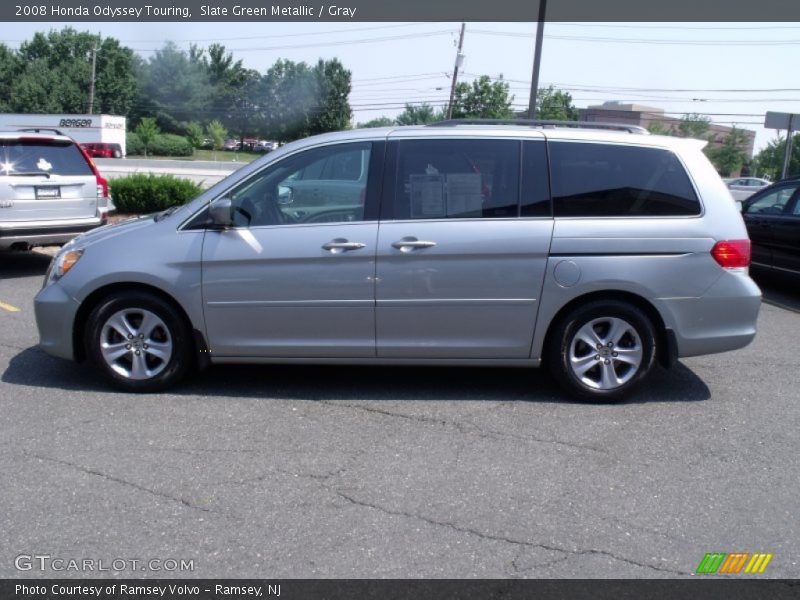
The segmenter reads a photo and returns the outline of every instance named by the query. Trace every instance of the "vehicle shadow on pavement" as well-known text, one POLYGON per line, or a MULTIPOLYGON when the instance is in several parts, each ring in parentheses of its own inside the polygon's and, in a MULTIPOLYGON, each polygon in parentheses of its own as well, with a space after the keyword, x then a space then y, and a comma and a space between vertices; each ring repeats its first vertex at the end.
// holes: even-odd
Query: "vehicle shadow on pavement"
MULTIPOLYGON (((388 400, 475 401, 574 402, 552 380, 544 369, 510 368, 343 366, 280 365, 225 365, 212 367, 189 377, 188 381, 169 390, 167 394, 199 397, 318 400, 388 400)), ((35 346, 24 350, 12 358, 0 379, 7 384, 84 392, 119 393, 100 379, 86 366, 51 357, 35 346)), ((711 391, 698 376, 683 364, 679 363, 669 370, 657 367, 648 385, 625 403, 702 401, 711 398, 711 391)))
POLYGON ((0 280, 4 280, 41 275, 43 277, 46 272, 52 257, 43 253, 27 251, 3 251, 0 255, 0 280))
POLYGON ((789 310, 800 312, 800 277, 791 274, 775 273, 763 269, 755 268, 751 268, 751 276, 760 288, 762 292, 764 302, 789 310))

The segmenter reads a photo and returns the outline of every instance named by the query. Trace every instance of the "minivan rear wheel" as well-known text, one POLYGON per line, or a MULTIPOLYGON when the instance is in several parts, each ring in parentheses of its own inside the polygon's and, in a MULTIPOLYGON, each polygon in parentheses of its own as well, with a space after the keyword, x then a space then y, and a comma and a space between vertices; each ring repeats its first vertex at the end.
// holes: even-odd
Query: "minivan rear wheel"
POLYGON ((85 335, 85 345, 88 357, 106 378, 120 389, 133 392, 147 392, 161 390, 175 383, 183 377, 191 365, 192 345, 190 332, 181 315, 167 302, 152 294, 144 292, 119 292, 109 296, 98 304, 89 315, 85 335))
POLYGON ((558 323, 551 337, 546 359, 552 375, 571 395, 584 400, 607 402, 619 401, 643 383, 652 371, 656 354, 656 338, 654 326, 647 315, 637 307, 627 302, 615 300, 599 300, 577 307, 564 316, 558 323))

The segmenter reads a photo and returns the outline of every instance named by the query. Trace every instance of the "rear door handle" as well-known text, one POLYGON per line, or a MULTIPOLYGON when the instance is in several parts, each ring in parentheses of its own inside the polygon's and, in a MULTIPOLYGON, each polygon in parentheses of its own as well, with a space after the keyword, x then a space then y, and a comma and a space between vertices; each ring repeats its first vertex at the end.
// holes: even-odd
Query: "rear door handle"
POLYGON ((337 238, 322 245, 322 248, 334 254, 337 254, 353 250, 358 250, 364 248, 367 244, 359 242, 351 242, 342 238, 337 238))
POLYGON ((436 242, 433 241, 419 240, 415 237, 408 236, 391 244, 394 248, 398 249, 402 252, 410 252, 414 250, 428 248, 436 246, 436 242))

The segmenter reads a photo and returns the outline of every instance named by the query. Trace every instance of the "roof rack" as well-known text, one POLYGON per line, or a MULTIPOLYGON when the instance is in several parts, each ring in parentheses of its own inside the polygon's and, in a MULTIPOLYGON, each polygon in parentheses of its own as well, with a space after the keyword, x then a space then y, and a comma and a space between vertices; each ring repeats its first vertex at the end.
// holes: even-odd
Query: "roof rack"
POLYGON ((547 128, 563 127, 581 129, 597 129, 621 131, 638 134, 649 134, 648 130, 642 127, 633 125, 579 121, 542 120, 522 119, 452 119, 434 122, 427 125, 431 127, 448 127, 462 125, 508 125, 547 128))

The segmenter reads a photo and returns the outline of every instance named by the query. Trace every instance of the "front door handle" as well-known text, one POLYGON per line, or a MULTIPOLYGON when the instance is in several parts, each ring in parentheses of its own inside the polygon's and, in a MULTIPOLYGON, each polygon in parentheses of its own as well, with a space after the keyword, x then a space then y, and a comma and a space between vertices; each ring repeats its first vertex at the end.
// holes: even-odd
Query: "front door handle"
POLYGON ((433 241, 419 240, 415 237, 407 236, 391 244, 393 248, 399 249, 402 252, 410 252, 414 250, 428 248, 436 246, 436 242, 433 241))
POLYGON ((332 253, 337 254, 353 250, 363 249, 367 244, 359 242, 351 242, 342 238, 337 238, 322 245, 323 249, 332 253))

